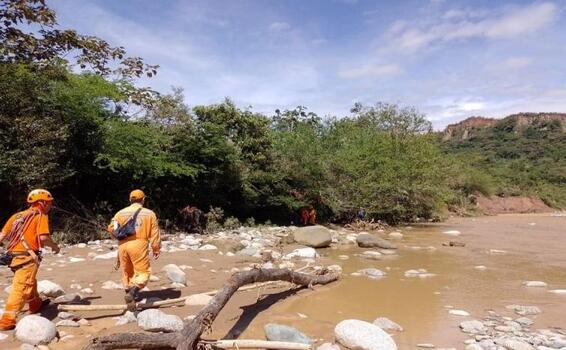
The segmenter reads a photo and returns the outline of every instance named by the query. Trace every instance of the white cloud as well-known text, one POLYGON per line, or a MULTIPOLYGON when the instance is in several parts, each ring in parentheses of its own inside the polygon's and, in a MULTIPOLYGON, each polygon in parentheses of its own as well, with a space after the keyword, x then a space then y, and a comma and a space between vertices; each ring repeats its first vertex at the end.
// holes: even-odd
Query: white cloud
POLYGON ((487 12, 479 10, 451 10, 445 13, 439 18, 426 18, 412 25, 402 21, 396 21, 387 32, 387 36, 391 41, 390 50, 399 51, 410 54, 438 43, 477 38, 498 39, 510 39, 534 33, 553 23, 558 15, 558 7, 552 3, 535 3, 526 6, 507 10, 497 15, 491 15, 487 12))
POLYGON ((290 29, 292 27, 286 22, 274 22, 270 24, 269 29, 272 31, 285 31, 290 29))
POLYGON ((366 65, 359 67, 347 69, 342 70, 338 72, 338 77, 345 79, 353 79, 365 77, 373 77, 380 76, 395 75, 401 73, 402 69, 398 65, 394 64, 384 64, 382 65, 366 65))

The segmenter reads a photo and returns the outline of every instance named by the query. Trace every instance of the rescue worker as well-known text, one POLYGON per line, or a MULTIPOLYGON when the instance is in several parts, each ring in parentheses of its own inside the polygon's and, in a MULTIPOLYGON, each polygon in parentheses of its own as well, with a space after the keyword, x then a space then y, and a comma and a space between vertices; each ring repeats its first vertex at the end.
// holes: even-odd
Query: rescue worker
POLYGON ((126 294, 124 299, 129 306, 140 300, 139 294, 140 290, 144 288, 150 278, 151 272, 149 254, 149 247, 151 247, 154 259, 158 259, 160 254, 161 244, 161 239, 156 214, 152 211, 143 207, 145 200, 145 195, 143 191, 137 189, 130 192, 129 199, 131 205, 119 211, 114 217, 108 227, 108 231, 114 236, 117 228, 124 225, 131 219, 135 219, 135 233, 119 241, 118 256, 119 265, 123 268, 122 279, 126 294))
POLYGON ((316 223, 316 219, 317 213, 315 208, 311 206, 308 212, 308 223, 312 225, 315 225, 316 223))
POLYGON ((30 206, 25 210, 12 215, 4 226, 0 235, 0 243, 4 240, 8 241, 7 250, 13 257, 9 265, 14 274, 10 294, 7 300, 5 310, 0 320, 0 331, 10 330, 15 328, 17 315, 27 302, 30 313, 38 313, 43 306, 43 302, 37 291, 37 274, 41 260, 40 249, 44 247, 50 247, 55 254, 59 253, 60 248, 50 237, 48 214, 52 206, 53 196, 45 189, 35 189, 28 194, 27 202, 30 206))

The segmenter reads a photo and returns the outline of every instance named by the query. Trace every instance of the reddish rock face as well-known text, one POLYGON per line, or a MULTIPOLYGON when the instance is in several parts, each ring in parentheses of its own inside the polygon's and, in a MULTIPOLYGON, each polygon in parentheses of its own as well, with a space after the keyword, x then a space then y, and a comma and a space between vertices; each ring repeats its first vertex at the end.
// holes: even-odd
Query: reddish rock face
POLYGON ((444 131, 442 141, 448 141, 453 139, 460 140, 466 140, 475 136, 478 131, 482 129, 495 126, 499 123, 503 123, 509 121, 514 121, 516 129, 534 125, 542 125, 550 121, 558 121, 562 127, 562 132, 566 132, 566 114, 562 113, 518 113, 502 119, 498 119, 481 117, 471 117, 454 124, 448 125, 444 131))

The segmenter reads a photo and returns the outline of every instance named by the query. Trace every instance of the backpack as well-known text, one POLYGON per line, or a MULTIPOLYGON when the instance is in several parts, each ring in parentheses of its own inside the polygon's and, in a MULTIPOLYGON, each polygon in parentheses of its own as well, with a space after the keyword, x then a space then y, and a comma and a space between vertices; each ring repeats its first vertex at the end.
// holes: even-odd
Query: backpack
POLYGON ((139 208, 126 222, 124 225, 118 225, 118 228, 114 230, 114 236, 120 241, 125 239, 135 234, 136 232, 136 225, 137 217, 139 213, 143 208, 139 208))

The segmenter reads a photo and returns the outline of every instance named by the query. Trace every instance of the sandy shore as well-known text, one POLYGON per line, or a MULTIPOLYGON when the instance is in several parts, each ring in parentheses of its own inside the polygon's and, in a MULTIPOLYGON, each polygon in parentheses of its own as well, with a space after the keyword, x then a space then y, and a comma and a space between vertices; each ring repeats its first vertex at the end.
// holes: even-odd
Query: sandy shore
MULTIPOLYGON (((354 245, 338 245, 318 251, 323 256, 315 262, 320 265, 339 264, 344 269, 343 278, 338 282, 311 290, 266 289, 237 293, 220 315, 207 338, 234 337, 264 339, 263 325, 273 322, 294 326, 319 343, 334 341, 333 328, 339 321, 351 318, 371 321, 380 316, 385 316, 402 325, 406 331, 392 334, 400 349, 414 349, 419 343, 430 343, 443 348, 463 348, 463 341, 469 337, 457 328, 463 320, 483 317, 490 309, 513 317, 505 307, 510 304, 535 305, 544 311, 533 318, 536 328, 566 327, 566 295, 551 294, 548 289, 566 289, 566 256, 563 252, 566 245, 566 216, 540 215, 509 215, 474 218, 454 218, 444 223, 421 226, 394 228, 405 236, 399 243, 399 254, 379 260, 369 260, 356 256, 365 250, 354 245), (387 276, 379 280, 350 276, 354 271, 369 267, 387 271, 387 276), (424 269, 435 275, 427 278, 407 278, 405 272, 411 269, 424 269), (541 280, 549 285, 545 288, 526 288, 521 283, 529 280, 541 280), (451 308, 464 310, 472 315, 466 318, 448 314, 451 308), (466 247, 446 247, 441 244, 451 240, 465 243, 466 247), (460 231, 460 236, 450 236, 444 231, 460 231), (343 254, 350 258, 342 261, 343 254), (474 267, 485 266, 483 271, 474 267)), ((150 283, 146 297, 171 298, 216 289, 230 276, 233 268, 243 269, 260 260, 251 257, 227 256, 217 241, 221 252, 191 250, 166 253, 152 267, 159 281, 150 283), (190 285, 179 290, 173 289, 161 268, 170 263, 184 265, 190 285)), ((100 289, 101 284, 109 280, 120 282, 119 273, 112 270, 112 260, 92 260, 86 257, 94 251, 89 247, 81 248, 71 247, 64 250, 64 257, 48 257, 42 266, 39 278, 57 282, 68 292, 77 292, 70 285, 93 288, 94 294, 86 296, 92 304, 121 304, 124 291, 100 289), (69 257, 86 258, 83 262, 69 263, 69 257)), ((75 336, 63 342, 52 342, 48 348, 67 350, 80 348, 90 337, 102 334, 139 330, 135 323, 117 327, 111 312, 89 312, 80 314, 92 324, 78 328, 60 327, 58 331, 75 336)), ((183 306, 161 310, 184 317, 197 313, 200 307, 183 306)), ((20 345, 12 336, 13 332, 5 332, 10 336, 0 343, 1 349, 18 349, 20 345)), ((7 269, 0 269, 2 289, 10 283, 11 272, 7 269)), ((51 305, 41 315, 57 322, 57 310, 51 305)), ((282 253, 290 252, 295 245, 281 247, 282 253)), ((295 261, 297 268, 306 264, 300 259, 295 261)), ((3 291, 0 298, 5 299, 8 295, 3 291)))

